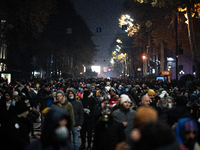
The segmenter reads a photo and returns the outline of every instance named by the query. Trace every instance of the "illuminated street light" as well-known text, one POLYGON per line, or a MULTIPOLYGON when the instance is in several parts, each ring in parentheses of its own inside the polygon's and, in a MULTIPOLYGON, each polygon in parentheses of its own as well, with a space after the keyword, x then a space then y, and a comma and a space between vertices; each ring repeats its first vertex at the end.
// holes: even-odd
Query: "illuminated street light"
POLYGON ((119 39, 117 39, 116 41, 117 43, 121 43, 123 42, 119 39))
POLYGON ((143 55, 142 58, 143 60, 147 59, 145 55, 143 55))

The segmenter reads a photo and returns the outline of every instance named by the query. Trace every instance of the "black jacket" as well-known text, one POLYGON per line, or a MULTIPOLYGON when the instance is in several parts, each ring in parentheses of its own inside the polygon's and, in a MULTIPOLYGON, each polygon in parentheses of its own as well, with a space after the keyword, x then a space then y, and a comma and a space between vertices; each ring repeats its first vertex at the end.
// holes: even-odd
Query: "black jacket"
POLYGON ((179 119, 187 117, 191 117, 190 113, 187 108, 186 106, 176 106, 172 108, 168 111, 167 122, 167 124, 168 122, 170 126, 173 126, 174 123, 178 122, 179 119))
POLYGON ((8 144, 7 144, 9 148, 7 148, 11 150, 15 150, 17 149, 22 150, 28 145, 30 141, 29 138, 29 134, 31 130, 32 124, 31 126, 31 122, 28 118, 13 116, 12 118, 11 116, 7 124, 7 136, 9 140, 8 144))
POLYGON ((96 101, 94 97, 91 95, 93 95, 92 93, 86 98, 82 98, 81 101, 83 105, 84 113, 84 123, 93 123, 94 121, 94 108, 96 104, 96 101), (89 109, 90 111, 90 113, 89 114, 84 110, 89 109))
POLYGON ((83 124, 84 118, 84 114, 82 102, 76 99, 76 93, 75 89, 71 88, 70 89, 69 91, 72 91, 74 94, 74 99, 71 100, 70 98, 68 99, 71 104, 72 104, 73 108, 75 121, 75 125, 74 125, 75 127, 80 126, 84 125, 83 124))
POLYGON ((122 123, 120 123, 113 119, 112 118, 109 122, 107 128, 105 124, 105 123, 100 120, 95 124, 95 132, 93 148, 95 150, 114 150, 117 144, 123 141, 126 141, 126 137, 124 131, 124 127, 122 123))

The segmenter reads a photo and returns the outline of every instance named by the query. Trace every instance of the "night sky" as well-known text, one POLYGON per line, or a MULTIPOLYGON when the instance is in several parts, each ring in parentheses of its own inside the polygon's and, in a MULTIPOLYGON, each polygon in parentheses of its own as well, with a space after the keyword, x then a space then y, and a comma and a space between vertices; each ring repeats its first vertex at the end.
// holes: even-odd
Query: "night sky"
MULTIPOLYGON (((82 16, 89 27, 91 31, 94 35, 92 39, 97 47, 98 51, 96 55, 99 59, 99 53, 105 61, 106 58, 106 60, 105 65, 109 63, 108 61, 109 55, 109 48, 115 37, 115 35, 118 31, 122 32, 122 31, 119 27, 118 20, 117 18, 119 17, 121 10, 122 4, 126 1, 124 0, 71 0, 74 4, 76 11, 82 16), (97 31, 96 31, 99 26, 101 29, 101 33, 97 33, 97 31)), ((97 64, 102 64, 102 62, 97 62, 97 64)))

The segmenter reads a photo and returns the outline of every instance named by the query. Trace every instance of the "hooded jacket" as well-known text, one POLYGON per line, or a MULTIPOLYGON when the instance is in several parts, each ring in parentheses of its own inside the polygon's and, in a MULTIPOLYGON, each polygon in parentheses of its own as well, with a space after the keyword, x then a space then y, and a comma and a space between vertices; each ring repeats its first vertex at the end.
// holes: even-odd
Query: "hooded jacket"
POLYGON ((42 132, 41 139, 33 142, 25 148, 27 149, 25 150, 36 150, 34 149, 41 150, 47 150, 51 149, 52 150, 56 149, 63 150, 72 150, 71 144, 69 138, 69 137, 63 142, 62 143, 58 141, 56 137, 55 130, 56 130, 58 126, 58 122, 63 119, 66 119, 67 121, 67 128, 69 128, 70 120, 70 116, 66 114, 66 112, 58 107, 59 106, 53 106, 49 111, 44 121, 44 124, 42 128, 42 132))
POLYGON ((67 98, 64 96, 62 100, 60 101, 61 102, 57 101, 53 104, 52 105, 52 106, 56 106, 54 105, 61 107, 70 117, 70 123, 71 121, 69 128, 70 131, 72 131, 75 124, 74 115, 73 107, 72 106, 70 102, 68 102, 67 98))
POLYGON ((76 90, 73 88, 71 88, 69 89, 67 95, 70 91, 73 92, 74 96, 74 98, 72 99, 69 98, 69 102, 72 104, 74 113, 75 121, 75 125, 74 125, 75 127, 80 126, 84 125, 83 124, 84 118, 84 114, 82 102, 76 99, 76 90))

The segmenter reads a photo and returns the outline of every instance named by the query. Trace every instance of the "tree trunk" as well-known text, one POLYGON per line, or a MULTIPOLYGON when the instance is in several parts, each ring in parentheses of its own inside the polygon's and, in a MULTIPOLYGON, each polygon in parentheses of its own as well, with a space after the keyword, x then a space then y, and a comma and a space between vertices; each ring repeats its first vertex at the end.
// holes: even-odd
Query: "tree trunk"
POLYGON ((191 49, 192 53, 192 57, 196 72, 196 77, 199 78, 200 78, 200 65, 199 61, 197 57, 197 48, 196 46, 194 33, 193 24, 191 12, 191 8, 189 4, 187 8, 188 24, 188 33, 190 44, 191 49))
POLYGON ((164 44, 162 39, 160 46, 161 46, 160 49, 161 50, 160 57, 161 55, 160 60, 160 72, 164 71, 165 70, 164 67, 164 44))

